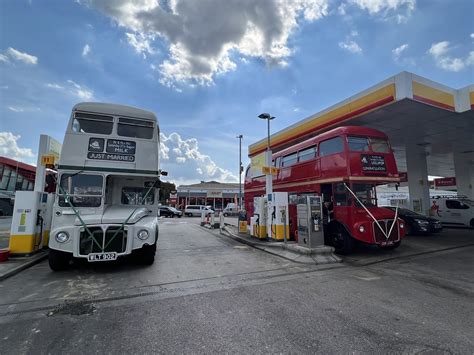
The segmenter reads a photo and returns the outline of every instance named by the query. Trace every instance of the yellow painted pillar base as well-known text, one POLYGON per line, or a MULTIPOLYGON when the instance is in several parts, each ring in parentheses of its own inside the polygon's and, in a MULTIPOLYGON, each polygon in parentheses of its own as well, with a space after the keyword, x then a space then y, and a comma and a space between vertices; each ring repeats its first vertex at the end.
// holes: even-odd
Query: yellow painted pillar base
MULTIPOLYGON (((274 240, 278 241, 282 241, 284 240, 285 232, 285 226, 283 225, 273 225, 272 228, 272 235, 271 239, 274 240)), ((290 233, 289 226, 286 226, 286 238, 288 241, 290 237, 290 233)))
POLYGON ((11 235, 9 243, 10 254, 29 254, 34 252, 38 249, 35 248, 37 235, 29 234, 31 235, 11 235))

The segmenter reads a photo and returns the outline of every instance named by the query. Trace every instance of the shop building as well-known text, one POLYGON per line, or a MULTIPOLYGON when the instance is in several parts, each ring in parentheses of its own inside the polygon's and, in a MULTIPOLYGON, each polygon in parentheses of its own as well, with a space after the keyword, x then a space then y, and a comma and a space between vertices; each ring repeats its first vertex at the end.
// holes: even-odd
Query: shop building
POLYGON ((187 205, 205 205, 210 206, 215 210, 220 210, 226 207, 230 203, 238 204, 239 190, 239 183, 222 183, 214 181, 204 182, 206 181, 201 181, 200 183, 187 185, 181 185, 177 187, 177 207, 183 209, 187 205))

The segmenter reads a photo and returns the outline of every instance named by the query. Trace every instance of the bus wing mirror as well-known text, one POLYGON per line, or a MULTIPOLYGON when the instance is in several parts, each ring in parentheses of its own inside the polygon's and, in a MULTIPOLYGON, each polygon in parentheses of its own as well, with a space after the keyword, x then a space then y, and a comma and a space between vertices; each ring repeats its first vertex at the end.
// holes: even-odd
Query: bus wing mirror
POLYGON ((160 171, 160 174, 163 176, 168 176, 168 172, 166 171, 160 171))

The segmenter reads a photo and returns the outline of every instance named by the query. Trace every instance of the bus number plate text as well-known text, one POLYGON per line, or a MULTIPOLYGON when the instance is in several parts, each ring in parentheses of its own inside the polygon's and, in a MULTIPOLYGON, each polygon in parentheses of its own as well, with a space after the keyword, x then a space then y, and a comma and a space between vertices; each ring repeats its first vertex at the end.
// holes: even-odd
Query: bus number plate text
POLYGON ((111 261, 117 259, 117 253, 115 252, 108 252, 106 253, 94 253, 88 254, 88 262, 111 261))

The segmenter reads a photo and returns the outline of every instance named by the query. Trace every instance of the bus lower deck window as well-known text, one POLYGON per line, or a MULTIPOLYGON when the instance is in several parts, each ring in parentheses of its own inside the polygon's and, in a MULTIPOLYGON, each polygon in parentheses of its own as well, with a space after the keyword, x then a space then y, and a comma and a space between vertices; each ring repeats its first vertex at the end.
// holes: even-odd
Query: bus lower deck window
POLYGON ((63 174, 60 179, 59 200, 59 206, 64 207, 70 207, 70 203, 76 207, 98 207, 101 205, 103 188, 103 177, 100 175, 78 174, 63 174))

